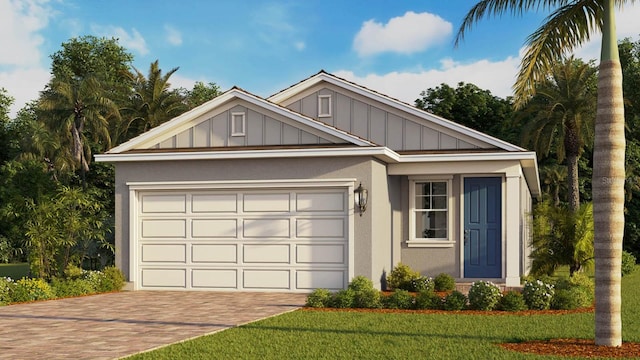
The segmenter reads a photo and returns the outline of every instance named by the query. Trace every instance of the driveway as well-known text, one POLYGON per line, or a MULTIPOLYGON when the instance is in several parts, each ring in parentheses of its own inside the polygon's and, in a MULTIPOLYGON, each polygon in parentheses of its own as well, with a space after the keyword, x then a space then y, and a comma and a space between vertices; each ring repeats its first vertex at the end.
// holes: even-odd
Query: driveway
POLYGON ((305 300, 305 294, 268 293, 204 292, 127 291, 123 292, 14 305, 0 307, 0 359, 114 359, 188 339, 208 334, 293 310, 303 305, 305 300))

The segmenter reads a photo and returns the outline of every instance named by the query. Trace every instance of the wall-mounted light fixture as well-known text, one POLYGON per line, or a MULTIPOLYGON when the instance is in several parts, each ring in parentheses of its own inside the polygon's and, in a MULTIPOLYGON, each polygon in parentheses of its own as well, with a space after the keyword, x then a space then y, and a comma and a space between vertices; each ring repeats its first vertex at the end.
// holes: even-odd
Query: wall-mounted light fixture
POLYGON ((354 191, 355 208, 359 211, 361 217, 366 210, 366 208, 368 200, 368 190, 363 187, 361 183, 360 184, 354 191))

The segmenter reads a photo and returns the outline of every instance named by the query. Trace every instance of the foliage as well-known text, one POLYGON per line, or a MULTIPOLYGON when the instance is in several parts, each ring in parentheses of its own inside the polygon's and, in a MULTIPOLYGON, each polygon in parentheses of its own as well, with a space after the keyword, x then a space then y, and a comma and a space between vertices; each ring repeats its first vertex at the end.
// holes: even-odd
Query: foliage
POLYGON ((440 273, 433 279, 435 292, 436 291, 440 291, 442 292, 447 291, 451 291, 455 289, 455 282, 454 278, 450 275, 445 273, 440 273))
POLYGON ((593 264, 593 236, 594 232, 593 213, 593 207, 591 203, 584 203, 576 213, 563 206, 554 206, 548 201, 543 201, 535 205, 533 213, 532 228, 533 237, 531 245, 533 249, 530 256, 533 260, 531 271, 532 275, 536 276, 544 274, 551 275, 561 265, 569 265, 571 274, 593 264))
POLYGON ((330 307, 332 294, 329 290, 325 289, 316 289, 310 293, 307 297, 305 306, 310 307, 319 308, 330 307))
POLYGON ((210 82, 206 84, 200 81, 197 81, 191 90, 179 89, 185 100, 188 109, 192 109, 204 103, 213 99, 221 94, 220 87, 216 83, 210 82))
POLYGON ((534 310, 545 310, 550 308, 551 303, 554 293, 554 285, 546 283, 540 280, 536 280, 534 281, 526 281, 522 293, 523 297, 528 308, 534 310))
POLYGON ((491 282, 487 281, 477 281, 472 284, 468 294, 469 304, 471 309, 480 310, 493 310, 499 302, 502 296, 501 292, 499 287, 491 282))
POLYGON ((410 285, 407 290, 412 292, 429 291, 434 291, 434 282, 432 278, 424 276, 419 276, 419 277, 411 279, 408 285, 410 285))
POLYGON ((60 298, 72 297, 86 295, 95 293, 96 289, 90 281, 86 279, 79 278, 71 279, 67 279, 53 278, 51 281, 51 286, 55 294, 55 297, 60 298))
POLYGON ((550 307, 553 309, 562 310, 570 310, 588 307, 592 305, 592 297, 588 294, 586 289, 579 287, 573 287, 568 289, 556 289, 556 290, 552 299, 550 307))
POLYGON ((349 282, 348 288, 355 291, 359 291, 373 289, 373 282, 369 279, 367 277, 363 276, 360 275, 353 278, 350 283, 349 282))
POLYGON ((414 303, 416 309, 429 309, 433 310, 442 309, 443 303, 443 299, 437 294, 432 290, 424 290, 417 293, 415 299, 415 305, 414 303))
POLYGON ((636 270, 636 257, 631 253, 627 251, 623 251, 622 254, 622 267, 621 265, 622 276, 628 275, 629 274, 636 270))
POLYGON ((344 289, 339 291, 334 294, 331 303, 331 307, 336 308, 353 308, 355 296, 355 291, 351 289, 344 289))
POLYGON ((409 309, 413 308, 414 298, 407 290, 399 289, 395 289, 391 294, 384 297, 383 300, 384 307, 390 309, 409 309))
POLYGON ((462 293, 458 291, 454 291, 444 297, 443 308, 445 310, 454 311, 461 310, 465 309, 467 305, 467 300, 468 302, 467 296, 462 293))
POLYGON ((398 263, 391 271, 387 277, 387 287, 390 289, 402 289, 409 290, 411 280, 420 277, 419 273, 413 270, 407 265, 402 263, 398 263))
POLYGON ((90 279, 92 274, 96 276, 98 280, 96 288, 98 292, 108 292, 119 291, 123 288, 125 281, 124 275, 121 270, 114 266, 109 266, 98 272, 94 271, 90 272, 87 277, 90 279))
POLYGON ((34 279, 24 278, 15 282, 15 286, 12 292, 12 302, 24 302, 50 299, 55 298, 55 293, 49 284, 44 279, 34 279))
POLYGON ((522 293, 513 290, 507 292, 501 297, 497 307, 499 310, 512 312, 519 311, 527 310, 528 309, 523 297, 522 293))
POLYGON ((357 308, 379 308, 381 305, 380 294, 379 290, 375 289, 371 280, 363 276, 355 276, 347 287, 354 292, 353 304, 352 307, 357 308))
POLYGON ((15 286, 15 282, 9 277, 0 277, 0 306, 5 305, 11 303, 15 286))

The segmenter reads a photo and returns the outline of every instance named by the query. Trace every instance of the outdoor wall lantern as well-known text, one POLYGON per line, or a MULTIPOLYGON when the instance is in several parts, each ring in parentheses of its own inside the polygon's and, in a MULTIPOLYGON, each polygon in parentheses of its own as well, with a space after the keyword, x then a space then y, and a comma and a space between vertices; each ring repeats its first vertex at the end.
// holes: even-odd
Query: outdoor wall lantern
POLYGON ((361 217, 366 210, 366 208, 368 200, 368 190, 363 187, 361 183, 360 183, 358 187, 354 190, 355 206, 357 210, 358 208, 361 217))

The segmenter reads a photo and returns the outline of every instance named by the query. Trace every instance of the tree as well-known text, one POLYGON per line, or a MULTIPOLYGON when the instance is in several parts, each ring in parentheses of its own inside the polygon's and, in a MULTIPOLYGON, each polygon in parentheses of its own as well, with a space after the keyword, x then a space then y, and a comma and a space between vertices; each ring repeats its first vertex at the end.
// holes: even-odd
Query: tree
POLYGON ((602 34, 601 56, 598 77, 597 112, 595 130, 593 188, 595 247, 596 298, 595 343, 604 346, 620 346, 622 342, 621 299, 621 259, 624 224, 625 136, 624 129, 624 108, 622 94, 622 73, 617 45, 614 12, 616 4, 620 6, 633 0, 528 0, 520 1, 482 0, 472 7, 465 17, 458 31, 456 45, 462 40, 466 31, 471 29, 472 25, 484 17, 492 14, 498 16, 508 13, 519 14, 532 10, 552 10, 546 21, 527 40, 528 47, 524 55, 514 88, 516 106, 523 106, 535 91, 534 83, 544 80, 553 63, 567 52, 589 40, 592 31, 600 30, 602 34))
POLYGON ((528 121, 523 128, 523 139, 525 144, 531 144, 540 155, 548 156, 551 148, 555 148, 558 162, 562 162, 566 157, 568 174, 567 179, 569 209, 576 212, 580 204, 578 162, 586 146, 591 146, 595 116, 596 84, 596 69, 580 60, 570 58, 554 65, 549 75, 543 80, 535 84, 535 94, 523 108, 523 114, 528 116, 528 121))
POLYGON ((181 87, 180 91, 184 96, 186 105, 189 110, 194 108, 220 95, 221 94, 220 87, 216 83, 210 82, 206 84, 198 80, 193 86, 192 90, 182 89, 181 87))

